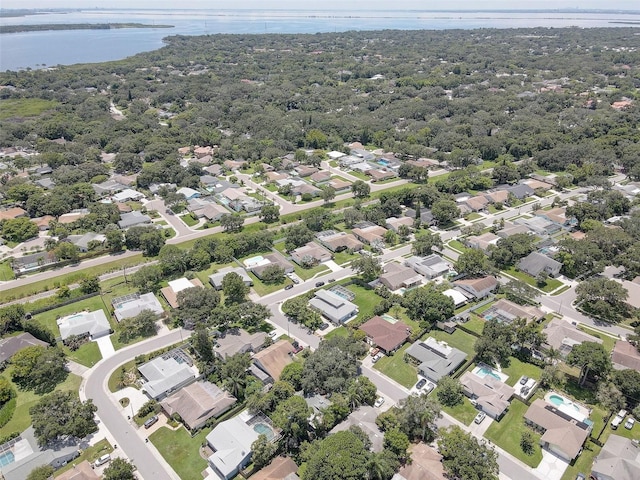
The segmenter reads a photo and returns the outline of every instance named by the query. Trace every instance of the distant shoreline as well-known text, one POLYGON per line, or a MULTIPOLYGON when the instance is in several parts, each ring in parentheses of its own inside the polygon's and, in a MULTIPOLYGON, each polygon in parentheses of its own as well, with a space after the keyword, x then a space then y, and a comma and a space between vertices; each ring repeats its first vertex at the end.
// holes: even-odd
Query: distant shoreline
POLYGON ((24 25, 8 25, 0 26, 0 34, 43 31, 62 30, 105 30, 112 29, 135 28, 173 28, 173 25, 162 25, 131 23, 104 23, 102 24, 46 24, 24 25))

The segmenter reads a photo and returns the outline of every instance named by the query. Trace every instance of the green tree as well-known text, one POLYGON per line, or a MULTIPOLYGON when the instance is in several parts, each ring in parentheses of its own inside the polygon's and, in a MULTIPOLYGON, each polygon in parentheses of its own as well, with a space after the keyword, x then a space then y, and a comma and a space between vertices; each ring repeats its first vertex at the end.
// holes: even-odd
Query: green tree
POLYGON ((57 244, 53 251, 56 257, 61 260, 68 260, 72 262, 77 262, 79 258, 79 252, 77 247, 71 243, 66 241, 62 241, 57 244))
POLYGON ((628 406, 632 409, 636 404, 640 403, 640 372, 630 369, 626 369, 622 370, 613 370, 611 374, 611 379, 615 385, 626 398, 628 406))
POLYGON ((597 401, 606 409, 611 412, 616 412, 625 407, 626 403, 625 397, 619 389, 615 385, 615 384, 609 381, 603 381, 598 384, 596 396, 597 401))
POLYGON ((425 442, 430 442, 435 438, 437 429, 436 422, 441 416, 440 412, 441 408, 440 404, 435 400, 424 393, 420 395, 413 394, 400 401, 399 408, 397 415, 400 430, 406 434, 412 440, 419 440, 425 442))
POLYGON ((280 214, 278 205, 263 205, 259 213, 259 217, 263 222, 268 223, 273 223, 278 221, 280 214))
POLYGON ((53 477, 55 470, 51 465, 43 465, 33 469, 27 476, 26 480, 48 480, 53 477))
POLYGON ((384 448, 390 450, 399 460, 404 461, 407 457, 407 450, 410 444, 408 436, 398 429, 391 429, 384 432, 384 448))
POLYGON ((464 397, 463 388, 459 381, 449 376, 444 376, 438 383, 437 398, 441 404, 449 407, 453 407, 463 402, 464 397))
POLYGON ((18 352, 12 357, 11 362, 13 367, 12 374, 12 380, 17 384, 23 388, 33 390, 38 394, 47 393, 51 391, 60 383, 65 380, 68 374, 66 367, 66 360, 64 354, 61 349, 52 347, 32 346, 23 349, 18 352))
POLYGON ((27 218, 16 218, 14 219, 9 219, 5 220, 1 223, 2 227, 2 237, 9 241, 21 243, 38 235, 38 226, 27 218))
POLYGON ((482 444, 474 437, 455 426, 441 431, 438 443, 440 453, 443 457, 443 464, 446 472, 450 478, 463 478, 467 480, 497 480, 499 469, 497 461, 498 455, 494 450, 482 444))
POLYGON ((460 254, 456 263, 456 271, 460 274, 473 278, 485 275, 491 272, 491 267, 488 258, 484 252, 478 249, 471 249, 460 254))
POLYGON ((352 379, 348 386, 346 394, 353 410, 363 404, 369 405, 373 405, 377 396, 377 387, 366 376, 359 376, 353 379, 352 379))
POLYGON ((124 319, 120 321, 118 331, 118 338, 120 342, 127 343, 136 338, 144 338, 156 335, 159 328, 157 323, 158 315, 154 312, 150 310, 143 310, 136 316, 124 319))
POLYGON ((581 372, 579 384, 583 386, 589 376, 596 381, 604 377, 610 372, 612 364, 609 354, 602 345, 594 342, 585 342, 574 346, 567 357, 567 363, 580 368, 581 372))
POLYGON ((121 230, 110 230, 105 233, 106 239, 106 244, 108 249, 112 252, 118 252, 123 250, 124 246, 124 240, 121 230))
POLYGON ((261 273, 261 279, 264 283, 273 284, 278 284, 284 282, 285 278, 285 272, 283 267, 277 264, 270 264, 263 269, 261 273))
POLYGON ((257 440, 254 441, 251 447, 252 457, 252 461, 256 469, 260 469, 268 464, 275 454, 277 450, 277 444, 268 440, 266 435, 260 434, 257 440))
POLYGON ((80 290, 85 294, 95 293, 100 291, 100 282, 98 277, 94 275, 83 278, 80 283, 80 290))
POLYGON ((212 364, 216 358, 213 349, 213 344, 207 330, 201 326, 195 329, 195 333, 192 337, 192 343, 193 347, 201 361, 208 365, 212 364))
POLYGON ((135 473, 134 475, 135 467, 129 460, 121 458, 114 458, 111 462, 108 467, 104 469, 103 476, 104 480, 135 480, 135 473))
POLYGON ((432 254, 434 246, 441 250, 442 246, 442 242, 439 234, 434 234, 428 231, 424 231, 426 232, 417 233, 414 241, 412 244, 412 254, 420 256, 426 256, 432 254))
POLYGON ((368 480, 369 453, 357 435, 349 431, 341 431, 329 436, 324 439, 315 441, 306 451, 307 467, 302 476, 302 480, 368 480))
POLYGON ((148 265, 140 268, 131 276, 132 283, 141 293, 156 292, 160 287, 160 283, 163 278, 163 273, 161 267, 158 265, 148 265))
POLYGON ((371 188, 369 184, 361 180, 357 180, 352 184, 351 189, 353 194, 355 198, 367 198, 370 194, 371 188))
POLYGON ((158 255, 160 251, 165 244, 166 240, 164 233, 160 230, 154 230, 144 233, 140 237, 140 247, 143 252, 143 256, 154 256, 158 255))
POLYGON ((308 420, 313 412, 304 399, 300 396, 294 395, 281 402, 277 407, 272 417, 275 425, 280 429, 285 440, 286 449, 297 448, 301 442, 308 438, 309 422, 308 420))
POLYGON ((164 274, 168 276, 177 273, 182 274, 187 270, 188 264, 188 252, 174 245, 163 245, 158 254, 158 260, 164 274))
POLYGON ((222 287, 226 305, 232 305, 244 302, 249 291, 249 287, 244 282, 243 278, 235 272, 229 272, 224 277, 222 281, 222 287))
POLYGON ((280 376, 280 380, 290 383, 296 391, 302 389, 301 382, 303 370, 303 362, 293 362, 285 366, 280 376))
POLYGON ((460 211, 457 206, 455 202, 450 200, 438 200, 432 205, 431 212, 438 225, 446 225, 451 223, 460 216, 460 211))
POLYGON ((491 365, 499 364, 503 366, 508 366, 512 350, 511 346, 515 343, 515 332, 510 324, 494 321, 490 321, 485 323, 483 334, 477 341, 474 347, 478 360, 491 365))
POLYGON ((67 391, 56 391, 41 398, 36 405, 32 406, 29 411, 31 416, 35 435, 40 446, 68 437, 81 439, 98 430, 94 418, 97 409, 90 399, 85 402, 81 402, 76 393, 67 391))
POLYGON ((535 441, 532 433, 529 429, 522 432, 520 442, 520 446, 522 450, 525 454, 530 456, 534 454, 535 450, 535 441))
POLYGON ((327 186, 322 189, 322 197, 324 201, 324 203, 328 203, 332 201, 335 197, 336 195, 336 191, 333 187, 329 186, 327 186))
POLYGON ((413 289, 406 294, 403 301, 408 317, 412 320, 420 323, 422 327, 426 328, 430 327, 439 321, 443 321, 452 317, 454 313, 454 304, 452 299, 438 291, 434 284, 430 284, 424 287, 413 289))
POLYGON ((313 233, 304 223, 300 223, 291 226, 285 230, 285 247, 287 251, 291 251, 312 241, 314 237, 313 233))
POLYGON ((8 401, 15 396, 16 393, 12 385, 4 376, 0 376, 0 407, 8 401))
POLYGON ((363 255, 351 261, 351 267, 353 271, 360 275, 365 282, 369 282, 379 277, 383 272, 382 266, 379 259, 376 257, 363 255))
POLYGON ((628 292, 619 282, 605 278, 593 278, 581 282, 576 288, 576 301, 584 307, 587 311, 608 322, 616 323, 629 316, 629 308, 625 302, 628 297, 628 292))
POLYGON ((244 399, 244 391, 247 384, 247 371, 251 363, 251 360, 249 354, 243 353, 227 357, 221 367, 220 374, 226 389, 234 396, 239 399, 244 399))
POLYGON ((244 218, 238 213, 231 214, 226 214, 222 215, 220 219, 220 223, 223 228, 225 232, 237 232, 241 230, 244 223, 244 218))

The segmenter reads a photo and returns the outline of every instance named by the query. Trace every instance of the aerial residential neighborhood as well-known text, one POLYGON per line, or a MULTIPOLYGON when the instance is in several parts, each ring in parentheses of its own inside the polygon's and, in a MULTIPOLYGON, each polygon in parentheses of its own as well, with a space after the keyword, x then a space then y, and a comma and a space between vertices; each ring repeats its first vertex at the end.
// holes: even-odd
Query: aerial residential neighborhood
MULTIPOLYGON (((7 110, 0 119, 0 327, 0 477, 7 480, 41 479, 374 480, 514 479, 521 480, 637 480, 640 476, 640 228, 637 117, 637 73, 637 38, 597 31, 610 45, 593 60, 607 80, 569 78, 554 38, 493 32, 531 62, 480 61, 476 50, 465 61, 447 49, 424 73, 421 56, 395 64, 407 39, 393 31, 380 42, 353 34, 365 52, 349 68, 330 63, 339 81, 322 75, 326 49, 341 38, 305 38, 293 46, 276 36, 264 45, 247 41, 236 56, 279 67, 259 75, 248 69, 228 78, 224 71, 245 67, 226 54, 142 61, 136 68, 99 65, 106 76, 93 84, 85 70, 74 82, 55 80, 68 97, 36 98, 31 81, 64 75, 65 68, 0 76, 0 106, 10 101, 27 110, 31 100, 45 102, 34 118, 7 110), (277 75, 290 75, 289 54, 309 64, 310 78, 282 97, 276 89, 255 114, 270 127, 259 131, 239 111, 277 75), (221 108, 204 79, 229 78, 227 96, 244 102, 221 108), (321 116, 362 115, 373 123, 349 124, 339 136, 321 116), (319 91, 330 85, 359 106, 323 104, 319 91), (63 106, 77 119, 74 133, 58 123, 63 106), (165 85, 200 84, 201 90, 180 96, 165 85), (94 132, 94 102, 110 129, 94 132), (554 114, 551 124, 529 124, 532 117, 554 114), (286 115, 300 115, 293 124, 277 125, 286 115), (571 149, 580 141, 603 150, 571 149), (392 108, 399 99, 410 101, 399 112, 392 108), (399 71, 377 71, 391 61, 399 71)), ((588 32, 563 31, 575 56, 594 43, 588 32)), ((498 58, 491 34, 466 43, 486 42, 498 58)), ((300 80, 286 76, 282 89, 300 80)))

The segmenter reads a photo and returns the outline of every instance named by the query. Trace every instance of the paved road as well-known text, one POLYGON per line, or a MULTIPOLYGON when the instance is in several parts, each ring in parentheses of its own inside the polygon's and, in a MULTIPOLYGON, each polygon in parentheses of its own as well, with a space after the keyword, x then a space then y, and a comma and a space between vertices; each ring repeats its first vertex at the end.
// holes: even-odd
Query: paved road
POLYGON ((168 472, 166 466, 161 463, 148 448, 138 430, 131 422, 126 420, 122 414, 121 408, 108 392, 107 383, 109 377, 114 370, 124 363, 138 356, 170 345, 190 336, 191 332, 180 330, 175 330, 168 333, 134 345, 118 351, 112 356, 99 362, 88 374, 84 390, 81 389, 81 398, 91 398, 98 409, 98 415, 118 446, 137 467, 141 478, 148 480, 175 480, 179 478, 168 472))

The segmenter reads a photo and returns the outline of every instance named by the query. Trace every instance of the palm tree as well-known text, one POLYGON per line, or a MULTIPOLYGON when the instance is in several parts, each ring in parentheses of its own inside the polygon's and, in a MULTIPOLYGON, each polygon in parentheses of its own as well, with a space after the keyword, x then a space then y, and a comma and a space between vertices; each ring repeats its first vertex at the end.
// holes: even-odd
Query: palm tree
POLYGON ((372 454, 369 459, 368 466, 368 480, 385 480, 386 476, 387 467, 385 459, 379 454, 372 454))

